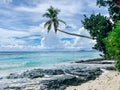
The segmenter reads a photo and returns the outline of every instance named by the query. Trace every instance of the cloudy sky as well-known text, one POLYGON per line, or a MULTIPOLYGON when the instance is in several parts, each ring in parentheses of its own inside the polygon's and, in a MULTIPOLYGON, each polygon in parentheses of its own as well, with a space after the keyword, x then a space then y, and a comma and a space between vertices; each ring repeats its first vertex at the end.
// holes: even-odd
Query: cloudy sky
POLYGON ((20 51, 18 50, 27 51, 34 51, 39 50, 37 51, 44 50, 91 50, 93 45, 94 45, 95 41, 78 37, 70 36, 59 32, 58 31, 56 35, 53 30, 48 34, 46 29, 43 26, 47 19, 42 17, 42 15, 47 11, 45 10, 51 6, 52 6, 61 10, 60 15, 59 13, 59 18, 65 21, 67 23, 66 27, 65 25, 60 25, 60 28, 66 31, 70 32, 89 36, 89 34, 84 28, 81 23, 81 19, 82 21, 84 19, 83 15, 85 14, 89 16, 90 14, 95 13, 101 13, 106 16, 108 16, 107 8, 100 8, 96 6, 96 0, 0 0, 0 51, 20 51))

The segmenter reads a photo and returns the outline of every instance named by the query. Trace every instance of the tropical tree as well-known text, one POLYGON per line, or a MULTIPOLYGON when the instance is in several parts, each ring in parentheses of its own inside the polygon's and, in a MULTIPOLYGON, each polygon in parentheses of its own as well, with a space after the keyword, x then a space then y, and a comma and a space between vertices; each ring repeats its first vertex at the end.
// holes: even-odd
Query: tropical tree
POLYGON ((108 35, 108 31, 109 33, 112 29, 112 24, 108 18, 104 16, 103 16, 100 14, 94 15, 96 14, 91 14, 90 17, 88 17, 85 15, 84 14, 85 17, 83 21, 82 22, 82 23, 85 29, 86 28, 87 29, 92 37, 93 38, 95 38, 96 42, 96 43, 93 48, 101 52, 103 52, 104 55, 101 55, 107 58, 108 57, 108 53, 106 49, 105 44, 103 41, 103 39, 107 37, 108 35))
POLYGON ((43 17, 49 18, 48 19, 48 20, 44 25, 45 28, 47 28, 48 32, 52 29, 52 25, 54 27, 55 33, 58 31, 63 33, 75 36, 84 37, 85 38, 92 39, 94 39, 88 36, 81 35, 73 33, 68 32, 61 30, 58 28, 60 23, 62 23, 66 24, 64 21, 59 19, 58 16, 58 15, 60 11, 59 9, 56 9, 51 6, 49 7, 51 8, 48 8, 46 13, 42 15, 44 16, 43 17))
POLYGON ((115 22, 115 28, 109 33, 108 37, 105 38, 104 41, 106 45, 106 47, 110 56, 115 59, 117 60, 115 65, 118 71, 120 71, 120 22, 119 20, 116 24, 115 22))
POLYGON ((104 7, 108 7, 108 11, 111 19, 115 22, 118 20, 120 20, 120 0, 97 0, 97 4, 99 7, 103 6, 104 7))

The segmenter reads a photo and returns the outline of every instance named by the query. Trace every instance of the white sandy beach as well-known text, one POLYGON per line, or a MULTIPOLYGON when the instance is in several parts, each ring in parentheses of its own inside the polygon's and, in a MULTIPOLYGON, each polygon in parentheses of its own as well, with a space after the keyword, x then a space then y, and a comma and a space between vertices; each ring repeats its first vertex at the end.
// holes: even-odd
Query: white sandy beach
POLYGON ((81 84, 83 85, 75 86, 71 86, 66 89, 67 90, 120 90, 120 73, 116 71, 109 71, 104 73, 101 75, 101 76, 94 80, 92 80, 88 82, 81 84))

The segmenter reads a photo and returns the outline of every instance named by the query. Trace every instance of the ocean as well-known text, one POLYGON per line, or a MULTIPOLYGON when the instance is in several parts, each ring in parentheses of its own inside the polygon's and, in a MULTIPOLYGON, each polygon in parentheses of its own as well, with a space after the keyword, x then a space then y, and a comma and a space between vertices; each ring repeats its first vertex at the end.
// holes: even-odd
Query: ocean
POLYGON ((33 68, 42 68, 40 67, 45 68, 43 67, 48 68, 55 65, 64 63, 71 62, 79 60, 84 60, 96 58, 100 58, 99 54, 101 53, 94 51, 88 52, 84 51, 78 52, 55 52, 51 51, 53 52, 43 51, 45 52, 1 52, 0 55, 0 76, 8 75, 8 74, 16 72, 20 72, 33 68))

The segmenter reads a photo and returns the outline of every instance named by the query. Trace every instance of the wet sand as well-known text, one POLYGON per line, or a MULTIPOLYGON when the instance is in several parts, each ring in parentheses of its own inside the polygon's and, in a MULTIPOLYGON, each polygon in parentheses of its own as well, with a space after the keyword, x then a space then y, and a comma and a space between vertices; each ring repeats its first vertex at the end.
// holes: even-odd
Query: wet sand
POLYGON ((120 72, 114 71, 107 71, 100 76, 94 80, 89 81, 78 86, 71 86, 66 88, 66 90, 120 90, 120 72))

